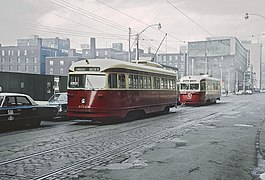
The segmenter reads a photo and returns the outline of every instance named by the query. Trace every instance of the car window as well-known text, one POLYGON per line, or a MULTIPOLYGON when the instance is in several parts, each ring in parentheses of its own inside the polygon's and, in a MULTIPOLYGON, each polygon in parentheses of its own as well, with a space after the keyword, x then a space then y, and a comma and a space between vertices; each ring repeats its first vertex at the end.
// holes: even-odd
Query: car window
POLYGON ((27 98, 22 96, 18 96, 17 99, 17 105, 20 106, 30 106, 31 104, 31 103, 27 98))
POLYGON ((11 96, 6 96, 4 104, 5 107, 17 106, 16 105, 15 97, 11 96))

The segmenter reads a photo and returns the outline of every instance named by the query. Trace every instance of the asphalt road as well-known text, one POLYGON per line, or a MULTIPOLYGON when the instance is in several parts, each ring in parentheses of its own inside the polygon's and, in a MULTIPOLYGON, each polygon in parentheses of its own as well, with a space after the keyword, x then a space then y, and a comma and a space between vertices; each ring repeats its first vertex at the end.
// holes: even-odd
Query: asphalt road
MULTIPOLYGON (((119 124, 105 126, 89 125, 82 125, 67 121, 59 122, 42 122, 41 127, 36 129, 19 130, 10 132, 0 133, 0 179, 109 179, 136 179, 197 179, 258 179, 258 174, 265 170, 257 166, 257 135, 259 131, 264 120, 265 108, 265 94, 259 94, 223 97, 217 104, 198 107, 180 107, 171 110, 170 114, 119 124)), ((259 140, 263 140, 265 134, 261 132, 259 140)), ((264 150, 263 145, 260 149, 264 150)))

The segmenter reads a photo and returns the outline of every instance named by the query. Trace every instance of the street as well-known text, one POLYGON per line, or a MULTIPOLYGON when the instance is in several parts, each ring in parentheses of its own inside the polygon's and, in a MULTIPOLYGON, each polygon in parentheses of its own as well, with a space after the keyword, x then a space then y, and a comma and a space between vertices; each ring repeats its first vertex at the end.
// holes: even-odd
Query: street
POLYGON ((257 167, 257 151, 265 152, 265 146, 259 142, 265 139, 262 133, 257 137, 259 130, 263 132, 262 126, 265 119, 265 93, 256 93, 252 95, 231 95, 222 98, 216 104, 198 107, 182 106, 171 109, 169 114, 123 123, 110 125, 98 125, 80 124, 70 121, 43 121, 40 128, 19 130, 0 133, 0 179, 106 179, 110 180, 119 179, 128 179, 132 180, 145 179, 192 179, 196 180, 213 179, 258 179, 259 174, 263 173, 263 168, 257 167))

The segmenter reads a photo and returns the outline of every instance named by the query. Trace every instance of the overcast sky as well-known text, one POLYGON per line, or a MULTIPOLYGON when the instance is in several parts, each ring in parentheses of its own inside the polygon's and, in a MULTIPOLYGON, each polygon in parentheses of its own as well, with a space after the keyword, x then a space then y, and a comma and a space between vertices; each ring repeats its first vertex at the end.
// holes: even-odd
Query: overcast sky
POLYGON ((265 17, 265 0, 160 0, 132 0, 128 1, 122 0, 2 0, 0 7, 0 42, 2 46, 9 45, 16 45, 16 39, 21 38, 27 38, 31 35, 39 35, 44 38, 51 37, 70 38, 72 48, 80 48, 80 44, 89 44, 89 37, 96 37, 97 47, 110 47, 112 42, 120 42, 124 43, 124 48, 128 50, 128 28, 132 28, 132 34, 131 41, 134 42, 135 38, 135 34, 140 32, 150 25, 161 23, 162 27, 159 31, 156 25, 146 29, 140 36, 140 45, 145 51, 150 46, 154 52, 167 32, 167 35, 160 49, 159 53, 174 52, 178 52, 179 46, 185 45, 190 41, 199 41, 211 36, 233 36, 241 39, 265 42, 265 36, 261 36, 265 31, 265 19, 256 15, 250 15, 249 19, 245 20, 245 13, 253 14, 257 14, 265 17))

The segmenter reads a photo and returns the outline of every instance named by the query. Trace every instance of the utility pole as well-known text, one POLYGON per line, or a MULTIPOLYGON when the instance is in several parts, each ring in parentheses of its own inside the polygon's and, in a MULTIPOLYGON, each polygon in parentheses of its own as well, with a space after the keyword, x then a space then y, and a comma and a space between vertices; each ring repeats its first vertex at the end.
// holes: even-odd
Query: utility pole
POLYGON ((130 48, 131 44, 130 46, 131 42, 130 43, 131 35, 131 28, 129 28, 129 46, 128 44, 129 48, 128 61, 131 62, 131 46, 130 48))
POLYGON ((139 36, 141 35, 137 34, 136 35, 136 60, 139 60, 139 36))

